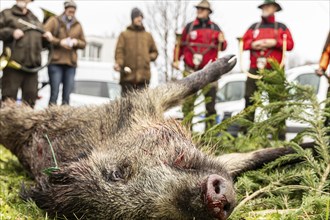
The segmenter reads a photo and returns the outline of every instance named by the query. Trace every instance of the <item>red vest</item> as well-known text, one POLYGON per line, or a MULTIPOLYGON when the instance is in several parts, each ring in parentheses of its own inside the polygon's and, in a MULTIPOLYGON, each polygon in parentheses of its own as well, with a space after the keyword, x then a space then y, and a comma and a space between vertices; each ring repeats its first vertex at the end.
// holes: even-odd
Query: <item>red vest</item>
MULTIPOLYGON (((218 35, 222 32, 218 25, 209 20, 203 21, 196 19, 195 21, 188 23, 183 31, 181 41, 179 53, 179 59, 182 55, 184 57, 184 61, 186 65, 193 69, 201 69, 211 60, 213 61, 217 59, 219 46, 218 35), (193 59, 194 54, 199 54, 203 55, 201 63, 197 66, 194 64, 193 59)), ((221 48, 222 51, 226 49, 227 45, 226 41, 222 43, 221 48)))
MULTIPOLYGON (((258 23, 254 23, 246 32, 243 37, 244 46, 244 50, 250 50, 250 68, 257 68, 257 58, 261 56, 265 56, 267 58, 275 58, 280 64, 282 60, 282 56, 283 42, 284 36, 286 36, 287 42, 287 51, 293 50, 294 44, 290 31, 284 24, 279 22, 275 22, 275 16, 271 16, 267 18, 262 18, 262 21, 258 23), (252 42, 258 40, 263 39, 277 39, 277 44, 274 48, 270 48, 263 52, 259 51, 253 50, 251 46, 252 42)), ((270 64, 267 64, 266 68, 270 68, 270 64)))

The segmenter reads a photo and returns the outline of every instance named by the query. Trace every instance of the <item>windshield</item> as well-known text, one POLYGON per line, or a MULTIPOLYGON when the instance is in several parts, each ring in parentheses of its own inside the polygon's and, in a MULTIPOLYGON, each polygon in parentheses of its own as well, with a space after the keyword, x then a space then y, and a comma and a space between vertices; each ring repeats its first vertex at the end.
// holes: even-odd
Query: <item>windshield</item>
POLYGON ((222 87, 217 93, 217 98, 218 102, 223 102, 240 100, 240 99, 244 98, 245 90, 245 81, 232 81, 234 82, 229 82, 222 87))
POLYGON ((296 81, 300 84, 303 85, 308 85, 313 87, 314 89, 315 94, 317 94, 319 89, 320 79, 320 77, 314 73, 306 73, 298 76, 295 80, 296 81))

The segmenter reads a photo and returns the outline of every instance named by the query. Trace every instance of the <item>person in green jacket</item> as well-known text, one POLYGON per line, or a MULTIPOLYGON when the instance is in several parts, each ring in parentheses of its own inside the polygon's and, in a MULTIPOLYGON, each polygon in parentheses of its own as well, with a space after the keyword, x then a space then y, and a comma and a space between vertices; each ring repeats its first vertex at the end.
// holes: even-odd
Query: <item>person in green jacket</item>
MULTIPOLYGON (((43 41, 45 40, 52 41, 52 35, 49 31, 43 34, 39 31, 23 31, 28 27, 23 23, 27 22, 35 26, 40 30, 43 29, 42 24, 38 19, 27 7, 31 0, 16 0, 16 4, 12 8, 6 9, 0 12, 0 40, 2 40, 4 44, 3 46, 11 49, 11 59, 24 66, 32 69, 41 66, 41 52, 43 48, 43 41), (23 20, 24 22, 19 22, 23 20)), ((37 98, 38 88, 38 72, 29 72, 11 67, 7 65, 3 70, 2 86, 2 101, 9 99, 15 100, 16 102, 19 88, 22 90, 22 101, 28 104, 32 107, 34 107, 37 98)))
POLYGON ((140 9, 134 8, 131 14, 132 24, 128 26, 126 30, 121 33, 118 40, 115 52, 115 64, 114 69, 120 72, 120 83, 122 87, 122 95, 125 95, 128 91, 136 89, 142 89, 148 86, 150 82, 151 75, 150 70, 150 62, 155 61, 158 55, 158 51, 153 38, 151 34, 146 31, 143 25, 143 15, 140 9))

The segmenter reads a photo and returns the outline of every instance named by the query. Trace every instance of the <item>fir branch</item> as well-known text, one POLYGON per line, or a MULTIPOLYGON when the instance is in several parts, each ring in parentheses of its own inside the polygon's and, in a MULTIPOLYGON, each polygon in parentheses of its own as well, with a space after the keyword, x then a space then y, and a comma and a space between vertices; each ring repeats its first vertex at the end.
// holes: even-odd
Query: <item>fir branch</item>
POLYGON ((329 162, 325 170, 323 176, 322 174, 321 180, 319 184, 318 190, 321 192, 323 192, 320 190, 322 190, 329 175, 330 171, 330 164, 329 162))
POLYGON ((329 209, 330 183, 329 177, 330 173, 330 155, 329 138, 330 128, 324 126, 325 117, 330 117, 330 109, 322 110, 326 103, 330 103, 330 98, 320 104, 313 87, 303 86, 296 83, 290 83, 286 81, 284 70, 274 63, 273 70, 263 70, 264 78, 258 82, 259 91, 254 94, 252 98, 255 104, 211 129, 202 135, 197 136, 198 140, 208 144, 208 148, 203 150, 216 153, 223 152, 245 152, 262 148, 284 146, 291 147, 295 150, 294 154, 284 156, 266 165, 262 169, 248 172, 239 177, 236 185, 239 203, 232 215, 234 219, 242 218, 249 212, 253 213, 258 209, 265 209, 261 211, 257 211, 269 218, 273 217, 277 210, 283 210, 284 219, 320 219, 329 218, 330 213, 329 209), (309 126, 289 142, 284 142, 273 140, 286 119, 305 124, 309 126), (234 137, 226 131, 229 126, 235 124, 247 127, 247 132, 241 133, 234 137), (314 140, 315 146, 312 151, 304 149, 298 145, 307 137, 314 140), (259 114, 254 121, 249 121, 247 115, 256 110, 259 114))
POLYGON ((253 211, 248 214, 252 214, 256 216, 261 216, 277 213, 281 215, 283 215, 287 214, 291 212, 295 212, 300 210, 298 209, 286 209, 282 210, 276 209, 268 209, 270 210, 254 211, 253 211))
POLYGON ((262 194, 268 191, 270 191, 270 190, 274 185, 281 184, 278 182, 274 182, 276 183, 273 183, 265 187, 261 188, 250 195, 249 195, 238 204, 235 208, 233 212, 236 212, 238 210, 249 201, 262 194))

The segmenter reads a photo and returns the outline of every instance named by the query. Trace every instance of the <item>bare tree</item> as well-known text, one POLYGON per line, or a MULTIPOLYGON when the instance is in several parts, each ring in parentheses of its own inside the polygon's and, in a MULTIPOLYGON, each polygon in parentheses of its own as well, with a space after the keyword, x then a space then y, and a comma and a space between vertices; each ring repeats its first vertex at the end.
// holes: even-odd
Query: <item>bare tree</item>
POLYGON ((165 78, 165 82, 169 81, 173 79, 173 69, 172 65, 175 42, 175 33, 182 30, 186 22, 187 16, 187 9, 190 1, 182 0, 156 0, 152 3, 148 2, 146 6, 148 14, 145 24, 149 28, 155 39, 157 43, 158 51, 159 49, 160 58, 158 58, 156 63, 159 74, 160 72, 165 78))

